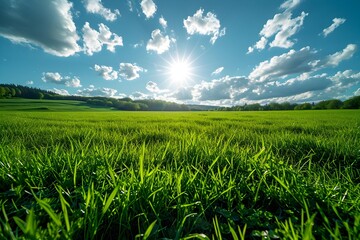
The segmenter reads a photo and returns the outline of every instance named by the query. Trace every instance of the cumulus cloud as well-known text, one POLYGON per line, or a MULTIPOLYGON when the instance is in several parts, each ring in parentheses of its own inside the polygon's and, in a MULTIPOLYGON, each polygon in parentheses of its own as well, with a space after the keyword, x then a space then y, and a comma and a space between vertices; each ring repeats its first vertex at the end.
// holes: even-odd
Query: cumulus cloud
POLYGON ((298 51, 292 50, 279 56, 275 56, 268 60, 262 62, 257 66, 253 70, 249 75, 249 77, 252 81, 259 82, 269 81, 273 79, 286 77, 292 74, 299 74, 311 72, 316 71, 323 68, 330 67, 335 67, 339 65, 342 61, 349 59, 353 56, 357 49, 357 45, 353 44, 349 44, 347 47, 340 51, 328 56, 318 60, 317 51, 311 50, 308 46, 303 48, 298 51))
POLYGON ((342 61, 350 59, 353 56, 357 49, 357 45, 355 44, 348 44, 343 50, 335 53, 327 57, 325 62, 324 65, 327 66, 335 67, 339 65, 342 61))
POLYGON ((229 77, 231 76, 226 76, 219 79, 215 79, 209 82, 204 81, 194 86, 193 95, 195 99, 202 101, 208 101, 228 99, 232 99, 237 94, 247 90, 247 86, 249 81, 246 77, 241 76, 229 77))
POLYGON ((119 10, 117 9, 116 9, 113 11, 110 10, 112 9, 105 8, 102 4, 101 0, 84 0, 84 4, 87 12, 95 14, 98 14, 105 18, 108 21, 115 21, 120 14, 119 10))
POLYGON ((155 93, 160 92, 160 90, 158 86, 156 85, 158 84, 152 81, 149 81, 146 85, 146 89, 151 92, 155 93))
POLYGON ((43 75, 42 80, 47 83, 53 83, 61 85, 65 85, 69 87, 81 87, 81 83, 79 78, 75 76, 76 77, 64 76, 66 77, 61 76, 61 74, 57 72, 43 72, 43 75))
POLYGON ((248 100, 259 100, 293 96, 311 91, 316 91, 323 90, 331 86, 332 83, 331 80, 326 77, 326 75, 317 75, 312 77, 310 76, 304 79, 300 78, 296 78, 288 80, 282 83, 277 81, 270 82, 264 85, 258 85, 250 91, 246 92, 243 96, 241 94, 237 97, 244 97, 248 100))
POLYGON ((327 28, 323 29, 322 34, 325 38, 326 37, 331 33, 337 28, 344 23, 345 23, 346 19, 342 18, 334 18, 332 21, 334 22, 327 28))
POLYGON ((95 63, 94 69, 97 73, 98 72, 101 77, 106 80, 114 80, 118 79, 118 72, 113 70, 113 68, 109 66, 103 66, 105 65, 100 66, 96 64, 95 63))
POLYGON ((336 85, 337 88, 341 87, 343 88, 347 88, 360 84, 360 72, 355 72, 352 70, 346 70, 342 72, 340 71, 335 74, 335 75, 330 78, 336 85))
POLYGON ((164 29, 168 28, 167 27, 167 22, 164 18, 164 17, 161 16, 159 19, 159 22, 160 24, 163 28, 164 29))
POLYGON ((184 101, 188 100, 192 100, 193 99, 192 90, 191 88, 182 88, 178 89, 174 92, 167 97, 174 98, 177 100, 184 101))
POLYGON ((248 77, 253 81, 258 82, 262 82, 276 78, 283 77, 292 74, 300 73, 309 72, 313 70, 312 62, 316 59, 316 51, 310 49, 310 47, 305 47, 298 51, 292 50, 279 56, 275 56, 268 60, 262 62, 257 66, 253 70, 248 77))
POLYGON ((114 97, 118 91, 116 89, 108 88, 95 88, 92 84, 89 88, 85 88, 81 90, 78 90, 77 93, 78 95, 85 96, 93 97, 97 96, 102 97, 114 97))
POLYGON ((224 36, 226 32, 226 28, 224 28, 220 30, 221 26, 220 22, 215 14, 211 12, 209 12, 204 16, 203 17, 204 10, 200 8, 193 16, 188 16, 186 20, 183 21, 184 26, 186 29, 188 34, 192 35, 196 34, 212 36, 210 40, 211 43, 214 44, 218 38, 224 36))
POLYGON ((163 35, 159 29, 155 29, 157 30, 152 31, 151 38, 148 42, 146 48, 147 51, 153 51, 157 53, 157 54, 161 54, 169 50, 171 41, 168 35, 164 36, 163 35))
POLYGON ((217 69, 213 71, 211 75, 213 76, 218 75, 224 70, 224 67, 221 67, 217 68, 217 69))
POLYGON ((82 50, 77 43, 80 37, 77 34, 76 27, 72 17, 71 11, 73 4, 66 0, 54 0, 50 1, 34 0, 32 1, 21 0, 17 1, 0 1, 0 35, 16 43, 22 43, 40 47, 46 52, 50 54, 62 57, 68 57, 82 50))
POLYGON ((153 17, 156 12, 157 8, 157 7, 153 0, 142 0, 140 5, 141 5, 142 10, 144 14, 147 17, 145 18, 149 18, 153 17))
POLYGON ((51 90, 49 90, 57 94, 61 95, 65 95, 66 96, 70 95, 68 91, 64 89, 60 89, 54 88, 51 90))
POLYGON ((143 69, 143 68, 136 65, 137 64, 127 63, 120 63, 120 69, 119 74, 120 72, 120 77, 127 80, 134 80, 140 77, 139 72, 146 72, 146 69, 143 69))
POLYGON ((273 18, 268 20, 260 32, 261 37, 259 41, 252 46, 248 47, 248 53, 252 52, 256 49, 260 51, 265 48, 270 38, 274 36, 273 42, 270 42, 270 47, 290 48, 295 44, 294 40, 290 38, 297 33, 301 28, 308 13, 302 12, 299 17, 292 18, 292 10, 302 1, 298 0, 288 0, 281 5, 279 9, 284 9, 284 12, 276 14, 273 18))
POLYGON ((115 47, 118 46, 123 46, 123 41, 122 37, 114 33, 112 33, 108 27, 102 23, 98 25, 99 27, 99 31, 95 31, 97 30, 91 28, 89 23, 87 22, 86 22, 82 29, 83 35, 84 47, 83 47, 85 54, 92 56, 94 52, 100 52, 102 49, 103 45, 106 45, 107 50, 112 51, 110 52, 115 52, 115 47))
POLYGON ((35 83, 32 81, 26 81, 26 84, 29 85, 33 85, 35 83))

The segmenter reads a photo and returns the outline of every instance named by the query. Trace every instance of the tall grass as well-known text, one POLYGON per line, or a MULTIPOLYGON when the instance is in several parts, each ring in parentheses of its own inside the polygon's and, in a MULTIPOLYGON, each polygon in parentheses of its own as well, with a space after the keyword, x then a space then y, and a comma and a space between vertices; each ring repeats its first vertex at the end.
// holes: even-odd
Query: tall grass
POLYGON ((357 239, 360 233, 360 144, 360 111, 312 111, 308 112, 275 112, 229 113, 206 112, 190 113, 157 113, 123 112, 83 113, 3 112, 0 117, 0 238, 9 239, 247 239, 357 239))

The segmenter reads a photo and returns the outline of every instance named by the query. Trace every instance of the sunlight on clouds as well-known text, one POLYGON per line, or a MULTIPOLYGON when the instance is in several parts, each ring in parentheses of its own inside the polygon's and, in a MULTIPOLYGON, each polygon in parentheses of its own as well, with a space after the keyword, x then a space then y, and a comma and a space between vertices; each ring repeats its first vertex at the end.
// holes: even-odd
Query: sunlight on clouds
POLYGON ((115 21, 120 14, 119 10, 117 9, 116 9, 113 11, 111 11, 111 9, 106 8, 102 5, 101 0, 84 0, 85 7, 87 11, 87 12, 101 15, 103 17, 108 21, 115 21))
POLYGON ((142 0, 141 3, 141 7, 143 12, 146 17, 146 18, 150 18, 153 17, 157 10, 157 6, 156 5, 153 1, 154 0, 142 0))
POLYGON ((153 31, 152 30, 151 37, 148 42, 146 48, 147 51, 153 51, 157 53, 157 54, 161 54, 169 50, 171 41, 169 36, 163 36, 163 35, 160 30, 161 29, 157 29, 153 31))
POLYGON ((99 24, 99 32, 91 28, 89 22, 86 22, 82 30, 83 33, 84 49, 85 54, 89 55, 93 55, 93 53, 102 51, 102 45, 106 45, 108 51, 115 52, 115 47, 118 46, 123 46, 123 42, 122 37, 114 33, 112 33, 108 27, 102 23, 99 24))
POLYGON ((118 79, 118 72, 113 70, 113 68, 109 66, 103 66, 105 65, 100 66, 96 64, 95 63, 94 69, 97 73, 98 72, 101 77, 103 77, 104 80, 114 80, 118 79))
POLYGON ((221 26, 220 22, 215 14, 211 12, 209 12, 204 16, 203 17, 204 11, 205 10, 200 8, 193 16, 188 16, 183 22, 184 26, 186 29, 188 34, 192 35, 196 34, 205 35, 212 35, 212 36, 210 40, 211 44, 214 44, 218 38, 224 36, 226 32, 226 28, 224 28, 220 30, 221 26))
POLYGON ((140 67, 135 64, 129 63, 120 63, 120 68, 119 73, 120 77, 121 77, 126 80, 134 80, 140 77, 139 73, 142 72, 146 72, 147 70, 140 67))
POLYGON ((79 78, 75 76, 75 77, 66 76, 62 77, 60 73, 56 72, 43 72, 43 77, 40 79, 44 80, 42 81, 48 83, 53 83, 63 85, 65 85, 69 87, 75 87, 73 88, 81 87, 81 83, 79 78))
POLYGON ((68 57, 73 55, 82 50, 77 43, 79 39, 73 19, 71 11, 73 4, 66 0, 59 0, 57 1, 0 1, 0 35, 16 43, 30 44, 30 46, 36 46, 41 48, 46 52, 53 55, 61 57, 68 57), (49 16, 51 16, 51 20, 48 20, 49 16))
POLYGON ((266 23, 263 28, 260 32, 261 39, 254 45, 249 47, 247 54, 252 53, 256 49, 260 51, 266 48, 266 46, 270 37, 274 36, 274 40, 268 44, 272 47, 288 48, 292 47, 296 41, 289 39, 299 31, 302 26, 304 22, 305 17, 308 16, 308 13, 302 12, 297 18, 292 18, 292 14, 291 10, 297 6, 300 2, 300 0, 288 0, 281 5, 280 9, 284 9, 284 12, 274 15, 273 19, 269 19, 266 23))

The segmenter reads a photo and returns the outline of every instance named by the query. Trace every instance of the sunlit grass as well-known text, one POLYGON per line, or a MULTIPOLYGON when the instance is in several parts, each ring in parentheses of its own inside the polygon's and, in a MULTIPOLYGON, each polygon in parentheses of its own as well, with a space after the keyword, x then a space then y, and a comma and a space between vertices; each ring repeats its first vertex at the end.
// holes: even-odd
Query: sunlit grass
POLYGON ((161 238, 178 239, 259 239, 263 238, 304 239, 356 239, 360 233, 360 144, 360 111, 310 111, 306 112, 261 112, 233 113, 201 112, 192 113, 116 112, 49 113, 41 112, 1 112, 0 119, 0 203, 2 207, 0 215, 0 238, 11 239, 157 239, 161 238))

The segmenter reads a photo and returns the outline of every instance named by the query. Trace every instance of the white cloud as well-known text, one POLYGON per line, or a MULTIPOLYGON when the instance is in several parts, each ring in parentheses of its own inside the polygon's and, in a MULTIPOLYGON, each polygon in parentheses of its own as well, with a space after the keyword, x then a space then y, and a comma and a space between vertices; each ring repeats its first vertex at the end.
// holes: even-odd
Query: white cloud
POLYGON ((346 19, 340 18, 334 18, 332 21, 334 22, 327 28, 323 29, 322 34, 325 37, 331 33, 337 28, 344 23, 345 23, 346 19))
POLYGON ((360 88, 359 88, 354 92, 354 96, 360 96, 360 88))
POLYGON ((221 67, 217 68, 217 69, 213 71, 211 75, 213 76, 218 75, 224 70, 224 67, 221 67))
POLYGON ((154 0, 142 0, 141 3, 141 7, 143 12, 146 17, 146 18, 150 18, 153 17, 156 12, 157 8, 156 4, 152 1, 154 0))
POLYGON ((357 72, 357 73, 352 70, 346 70, 342 72, 340 71, 335 74, 335 75, 330 78, 336 85, 336 87, 344 87, 348 88, 358 84, 360 84, 360 72, 357 72))
POLYGON ((109 97, 114 97, 118 91, 116 89, 108 88, 95 88, 92 84, 89 88, 85 88, 81 90, 78 90, 77 93, 78 94, 82 96, 88 96, 93 97, 91 96, 109 97))
POLYGON ((137 66, 136 64, 126 63, 120 63, 120 72, 119 70, 120 75, 123 79, 130 80, 134 80, 140 77, 139 72, 146 72, 146 70, 141 67, 137 66))
POLYGON ((249 47, 248 50, 247 54, 251 53, 255 50, 253 49, 263 50, 266 46, 268 42, 267 38, 263 37, 261 37, 261 38, 253 47, 249 47))
POLYGON ((160 24, 163 28, 164 29, 168 28, 167 27, 167 22, 162 15, 159 19, 159 22, 160 24))
POLYGON ((151 92, 156 93, 161 91, 157 85, 158 84, 152 81, 149 81, 146 85, 146 89, 151 92))
POLYGON ((340 51, 328 56, 325 63, 323 64, 326 66, 330 66, 335 67, 339 65, 342 61, 352 58, 357 49, 357 45, 353 44, 349 44, 341 51, 340 51))
POLYGON ((212 36, 210 41, 213 45, 214 44, 218 38, 224 36, 226 31, 226 27, 221 30, 220 31, 221 26, 220 22, 215 14, 211 12, 209 12, 204 16, 203 17, 204 10, 200 8, 193 16, 188 16, 186 20, 183 21, 184 26, 186 29, 188 34, 192 35, 196 34, 212 36))
POLYGON ((65 95, 66 96, 70 95, 68 91, 64 89, 60 89, 54 88, 51 90, 49 90, 57 94, 61 95, 65 95))
POLYGON ((318 59, 317 52, 318 51, 312 50, 308 46, 303 48, 298 51, 292 50, 279 56, 275 56, 268 60, 262 62, 257 66, 253 70, 248 77, 253 81, 258 82, 262 82, 267 81, 278 78, 283 78, 291 74, 301 74, 316 71, 328 67, 335 67, 339 65, 342 61, 349 59, 353 56, 357 49, 357 45, 353 44, 349 44, 341 51, 337 52, 322 59, 318 59))
POLYGON ((192 90, 191 88, 182 88, 178 89, 173 93, 168 96, 168 97, 172 98, 176 98, 174 99, 182 101, 187 100, 191 100, 193 99, 192 90))
POLYGON ((249 81, 246 77, 241 76, 237 76, 233 77, 226 76, 219 79, 215 79, 209 82, 204 81, 194 86, 193 93, 194 98, 201 101, 210 101, 228 99, 232 99, 237 93, 245 91, 249 81))
POLYGON ((42 80, 45 82, 49 83, 53 83, 63 85, 65 85, 69 87, 81 87, 81 83, 79 78, 75 76, 76 77, 72 77, 68 76, 62 77, 60 73, 56 72, 43 72, 43 75, 42 80))
POLYGON ((314 68, 311 64, 314 60, 316 51, 311 50, 310 47, 305 47, 298 51, 292 50, 279 56, 275 56, 268 60, 262 62, 257 66, 253 70, 248 77, 253 81, 258 82, 262 82, 276 78, 283 77, 292 74, 308 72, 312 71, 314 68))
POLYGON ((301 0, 289 0, 285 1, 282 5, 281 3, 280 9, 284 9, 285 11, 289 11, 293 9, 300 4, 301 0))
POLYGON ((106 80, 114 80, 118 79, 118 72, 113 70, 113 68, 109 66, 103 66, 105 65, 100 66, 96 64, 95 63, 94 69, 97 73, 98 72, 101 77, 106 80))
POLYGON ((69 87, 73 87, 78 88, 76 87, 81 87, 81 82, 79 78, 77 77, 76 76, 71 78, 72 77, 66 76, 64 77, 65 85, 69 87))
POLYGON ((114 33, 112 33, 108 27, 102 23, 98 25, 99 27, 99 32, 91 28, 88 22, 86 22, 82 30, 83 33, 84 49, 85 54, 92 56, 94 52, 100 52, 102 49, 103 45, 106 45, 108 51, 115 52, 115 47, 118 46, 123 46, 123 42, 122 37, 114 33))
POLYGON ((32 81, 26 81, 26 84, 29 85, 33 85, 35 83, 32 81))
POLYGON ((101 0, 84 0, 85 7, 87 12, 101 15, 103 17, 108 21, 115 21, 120 14, 119 10, 117 9, 116 9, 113 11, 111 11, 111 9, 106 8, 102 5, 101 0))
POLYGON ((305 17, 308 16, 308 13, 302 12, 300 16, 292 18, 292 11, 301 1, 299 0, 288 0, 281 5, 279 9, 284 9, 284 12, 274 15, 273 19, 269 19, 263 27, 263 28, 260 32, 261 39, 257 43, 247 49, 249 54, 255 50, 253 49, 264 50, 270 38, 274 36, 273 42, 270 42, 270 47, 290 48, 295 44, 295 40, 290 38, 297 33, 303 25, 305 17))
POLYGON ((168 35, 165 36, 164 37, 159 29, 155 29, 157 30, 152 31, 151 38, 148 42, 146 48, 147 51, 153 51, 157 53, 157 54, 161 54, 169 50, 171 41, 168 35))
POLYGON ((0 1, 0 14, 1 18, 0 25, 0 35, 16 43, 24 43, 42 48, 44 51, 50 54, 62 57, 68 57, 82 50, 77 43, 79 37, 77 34, 76 27, 72 17, 71 11, 73 4, 67 0, 47 1, 24 1, 0 1))

